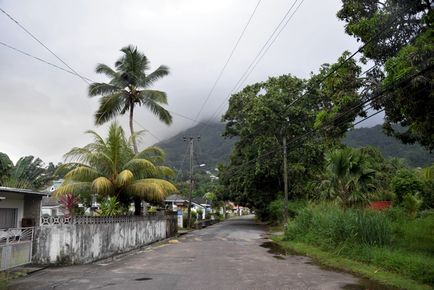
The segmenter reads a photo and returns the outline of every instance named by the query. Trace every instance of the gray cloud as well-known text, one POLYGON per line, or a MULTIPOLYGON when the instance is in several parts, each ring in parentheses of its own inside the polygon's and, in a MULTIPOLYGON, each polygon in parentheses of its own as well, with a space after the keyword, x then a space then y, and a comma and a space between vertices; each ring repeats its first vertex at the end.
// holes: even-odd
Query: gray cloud
MULTIPOLYGON (((153 69, 163 63, 171 68, 171 75, 157 83, 156 87, 167 92, 169 99, 169 110, 194 118, 210 89, 257 1, 238 0, 206 1, 201 0, 125 1, 102 0, 98 1, 0 1, 0 6, 6 10, 81 74, 96 81, 105 81, 102 76, 95 74, 94 69, 97 63, 113 64, 120 55, 119 48, 129 44, 137 45, 149 58, 153 69)), ((83 132, 88 129, 95 129, 103 134, 107 126, 94 127, 93 114, 97 108, 97 98, 91 100, 87 95, 87 85, 80 79, 0 46, 0 151, 6 153, 16 161, 20 156, 32 154, 46 161, 61 161, 64 153, 74 146, 82 146, 91 140, 83 132)), ((264 80, 269 76, 289 73, 305 78, 323 63, 334 62, 344 49, 354 51, 358 45, 355 40, 345 34, 343 24, 335 16, 340 4, 338 0, 317 1, 307 0, 251 75, 246 83, 264 80)), ((262 1, 252 22, 201 116, 202 121, 208 119, 228 95, 235 84, 293 1, 276 0, 272 1, 262 1)), ((58 61, 5 16, 0 13, 0 40, 49 61, 61 65, 58 61)), ((170 136, 182 129, 192 126, 194 122, 174 116, 174 124, 169 127, 161 123, 142 107, 137 111, 136 120, 160 139, 170 136)), ((150 145, 158 140, 148 134, 142 145, 150 145)), ((126 117, 119 117, 120 122, 126 125, 126 117)))

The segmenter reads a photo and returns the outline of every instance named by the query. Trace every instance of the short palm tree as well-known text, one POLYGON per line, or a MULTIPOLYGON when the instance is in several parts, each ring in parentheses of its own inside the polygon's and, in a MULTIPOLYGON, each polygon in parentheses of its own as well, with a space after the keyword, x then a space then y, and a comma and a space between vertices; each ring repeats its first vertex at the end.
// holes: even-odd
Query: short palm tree
POLYGON ((161 202, 167 195, 176 191, 175 186, 165 179, 168 175, 173 175, 173 171, 169 168, 161 165, 164 158, 164 152, 156 147, 150 147, 136 154, 133 151, 131 139, 127 141, 123 129, 114 121, 109 128, 108 136, 106 140, 94 131, 86 131, 94 137, 95 141, 81 148, 74 148, 65 154, 65 159, 70 162, 65 164, 61 167, 71 169, 64 177, 65 181, 56 191, 57 197, 68 193, 72 193, 79 196, 93 193, 102 196, 115 197, 122 205, 129 205, 133 196, 149 202, 161 202))
MULTIPOLYGON (((159 79, 169 74, 169 68, 163 65, 159 67, 150 74, 145 73, 149 68, 149 62, 146 56, 142 53, 138 51, 136 47, 130 45, 121 49, 121 51, 124 55, 117 60, 113 69, 104 64, 98 64, 95 72, 104 74, 111 79, 108 83, 92 83, 89 87, 89 97, 101 96, 99 108, 95 115, 95 124, 100 125, 106 123, 118 115, 122 115, 129 111, 129 124, 131 136, 135 135, 133 125, 134 110, 136 106, 145 106, 162 121, 168 125, 172 123, 172 117, 168 111, 161 106, 168 103, 166 93, 161 91, 147 89, 151 86, 159 79)), ((138 154, 137 142, 133 136, 133 146, 135 154, 138 154)))
POLYGON ((367 159, 358 149, 344 148, 345 149, 335 150, 327 154, 326 159, 327 166, 325 176, 322 185, 327 198, 338 199, 344 206, 348 207, 367 202, 367 193, 373 189, 372 179, 375 175, 375 170, 371 169, 367 159))

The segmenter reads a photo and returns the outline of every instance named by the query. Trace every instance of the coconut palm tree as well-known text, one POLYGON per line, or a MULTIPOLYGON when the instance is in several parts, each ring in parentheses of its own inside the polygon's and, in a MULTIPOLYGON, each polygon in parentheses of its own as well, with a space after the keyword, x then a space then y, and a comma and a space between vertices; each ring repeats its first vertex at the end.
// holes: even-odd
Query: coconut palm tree
MULTIPOLYGON (((64 176, 65 182, 54 192, 58 197, 68 193, 72 193, 79 196, 91 193, 115 198, 125 206, 130 203, 133 196, 149 202, 161 202, 167 195, 176 191, 175 186, 163 178, 174 174, 171 169, 162 165, 164 158, 164 152, 156 147, 150 147, 136 154, 133 151, 131 138, 127 141, 123 129, 114 121, 109 128, 108 136, 106 140, 94 131, 86 131, 95 138, 93 142, 83 147, 74 148, 64 155, 67 163, 63 164, 60 169, 69 168, 69 172, 64 176)), ((140 214, 137 207, 136 214, 140 214)))
MULTIPOLYGON (((106 123, 118 115, 122 115, 129 111, 129 124, 131 135, 134 136, 133 120, 134 114, 134 110, 136 106, 145 106, 164 123, 170 125, 172 121, 172 117, 168 111, 161 106, 168 103, 166 93, 161 91, 148 89, 151 86, 159 79, 169 74, 169 70, 167 66, 162 65, 150 74, 145 73, 149 68, 149 62, 146 56, 142 53, 138 51, 136 47, 130 45, 121 49, 123 55, 115 62, 115 70, 104 64, 98 64, 95 72, 104 74, 111 79, 108 83, 92 83, 89 87, 89 97, 101 96, 99 108, 95 114, 95 124, 100 125, 106 123)), ((133 146, 135 154, 138 154, 137 142, 133 136, 133 146)))

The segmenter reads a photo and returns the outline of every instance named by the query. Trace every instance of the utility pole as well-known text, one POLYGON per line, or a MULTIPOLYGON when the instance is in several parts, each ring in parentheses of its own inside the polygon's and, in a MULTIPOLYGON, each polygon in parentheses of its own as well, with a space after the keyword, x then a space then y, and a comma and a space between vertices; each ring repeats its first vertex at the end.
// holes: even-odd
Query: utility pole
MULTIPOLYGON (((189 188, 188 205, 187 222, 188 228, 191 228, 191 205, 192 201, 193 181, 193 166, 194 146, 194 137, 190 136, 188 139, 189 139, 189 149, 190 157, 189 155, 190 160, 189 167, 189 182, 190 180, 189 188)), ((198 136, 196 140, 200 141, 200 136, 198 136)), ((184 141, 187 141, 187 137, 184 137, 184 141)))
POLYGON ((283 208, 284 216, 284 222, 286 223, 288 219, 288 181, 287 162, 287 149, 286 138, 286 134, 283 134, 283 160, 284 170, 283 174, 284 184, 284 210, 283 208))

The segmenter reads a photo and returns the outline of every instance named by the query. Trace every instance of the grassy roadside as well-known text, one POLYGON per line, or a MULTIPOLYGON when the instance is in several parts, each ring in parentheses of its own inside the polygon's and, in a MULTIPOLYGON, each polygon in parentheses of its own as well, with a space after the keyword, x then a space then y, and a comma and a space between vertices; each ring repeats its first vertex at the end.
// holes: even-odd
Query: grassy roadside
POLYGON ((312 258, 320 264, 348 272, 354 273, 361 276, 381 283, 387 285, 393 286, 401 289, 418 290, 428 290, 433 288, 429 286, 421 284, 415 281, 385 270, 377 266, 366 264, 346 258, 337 256, 331 253, 324 251, 317 247, 309 245, 305 243, 290 241, 283 241, 282 236, 272 236, 272 239, 281 246, 287 249, 312 258))

